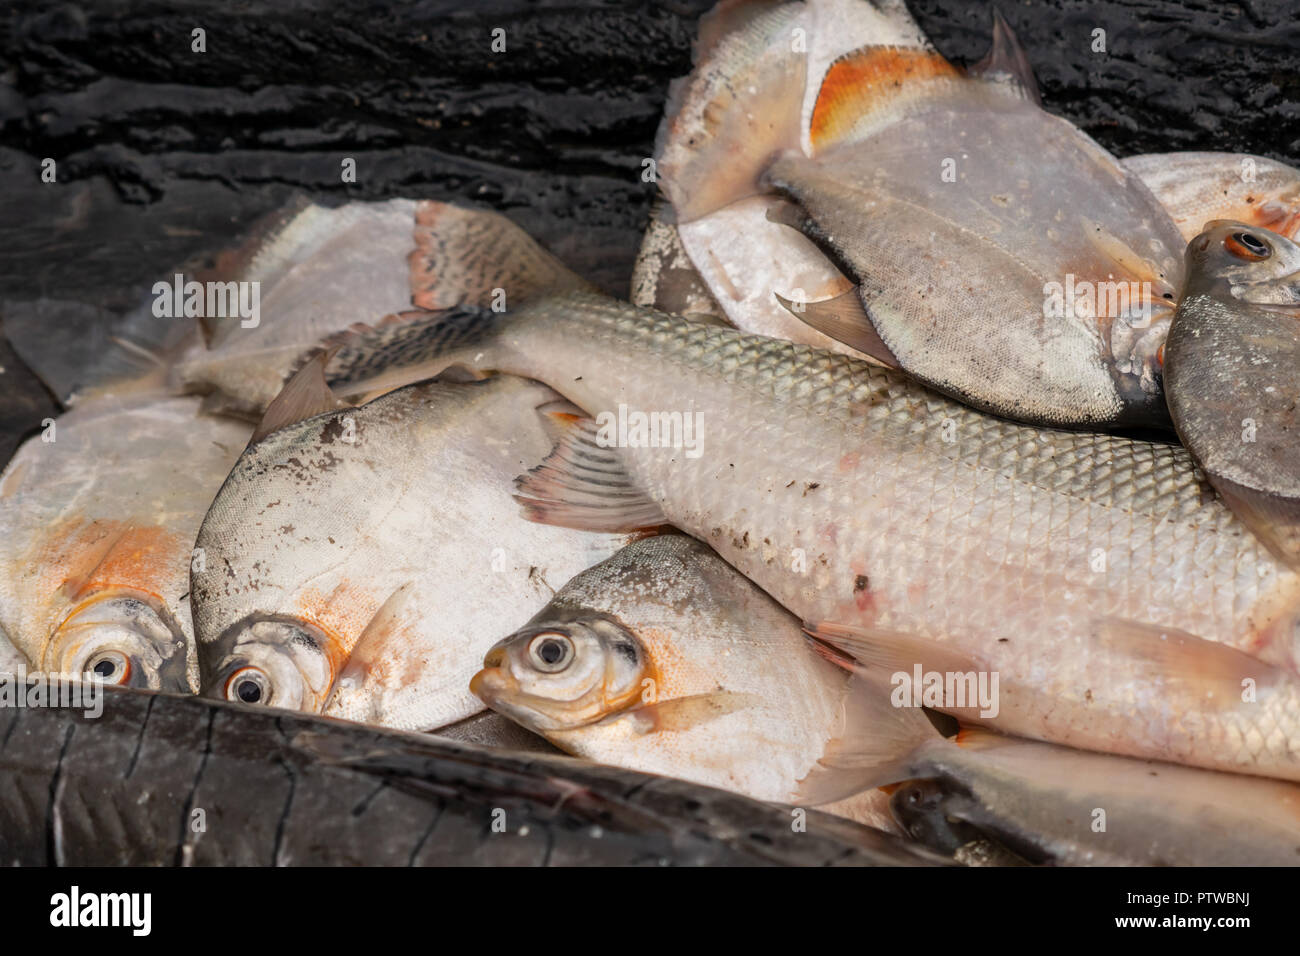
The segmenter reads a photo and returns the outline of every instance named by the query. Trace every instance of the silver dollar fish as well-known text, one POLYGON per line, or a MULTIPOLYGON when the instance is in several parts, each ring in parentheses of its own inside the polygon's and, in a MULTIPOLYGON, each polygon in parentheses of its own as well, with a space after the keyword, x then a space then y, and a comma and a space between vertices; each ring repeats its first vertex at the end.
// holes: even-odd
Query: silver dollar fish
POLYGON ((202 556, 192 552, 195 534, 212 499, 251 431, 245 423, 199 414, 199 399, 141 395, 123 399, 103 397, 53 420, 20 448, 0 478, 0 628, 38 671, 73 674, 95 671, 108 683, 175 691, 196 690, 198 669, 189 604, 190 564, 202 565, 202 556))
MULTIPOLYGON (((483 708, 467 687, 491 641, 537 612, 565 580, 620 548, 628 537, 543 527, 521 519, 510 497, 511 478, 550 448, 548 419, 573 417, 573 409, 542 385, 504 376, 478 382, 433 381, 388 394, 359 408, 337 408, 288 423, 253 443, 238 461, 205 518, 196 543, 207 555, 206 569, 191 576, 204 691, 209 696, 328 714, 405 729, 431 729, 472 715, 483 708)), ((271 428, 282 413, 300 419, 303 407, 334 407, 328 393, 305 398, 300 389, 320 367, 308 364, 287 387, 268 413, 271 428)))
POLYGON ((1187 286, 1171 328, 1165 352, 1167 398, 1179 436, 1227 502, 1274 552, 1293 567, 1300 567, 1300 247, 1276 233, 1240 222, 1214 221, 1187 246, 1187 286))
MULTIPOLYGON (((797 798, 798 782, 814 767, 828 740, 840 734, 848 686, 847 674, 812 651, 797 619, 695 539, 669 533, 636 542, 570 581, 530 622, 492 647, 471 686, 486 704, 575 755, 626 768, 668 775, 740 792, 757 799, 790 802, 797 798)), ((867 795, 853 815, 862 822, 888 825, 884 798, 867 795)))
MULTIPOLYGON (((682 241, 724 309, 729 297, 716 277, 717 235, 697 246, 693 222, 766 196, 784 196, 789 204, 759 213, 794 227, 831 259, 856 286, 830 299, 796 304, 798 315, 819 331, 968 403, 1019 421, 1075 427, 1168 426, 1156 361, 1182 280, 1181 238, 1169 215, 1142 182, 1082 131, 1039 108, 1021 51, 1000 21, 990 57, 969 73, 955 68, 933 49, 900 3, 853 4, 871 39, 818 73, 793 37, 819 38, 819 4, 785 4, 716 24, 702 38, 696 70, 674 96, 661 136, 657 173, 680 220, 682 241), (804 117, 804 82, 818 88, 810 113, 804 117)), ((806 281, 829 293, 840 291, 810 273, 806 281)), ((784 294, 783 289, 746 289, 741 296, 784 294)), ((732 268, 730 282, 742 289, 745 277, 732 268)))

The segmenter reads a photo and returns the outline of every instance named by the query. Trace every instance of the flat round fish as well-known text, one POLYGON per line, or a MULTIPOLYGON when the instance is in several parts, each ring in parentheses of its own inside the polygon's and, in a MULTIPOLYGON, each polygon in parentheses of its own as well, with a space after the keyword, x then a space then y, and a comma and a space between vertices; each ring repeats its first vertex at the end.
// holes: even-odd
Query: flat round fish
POLYGON ((1266 229, 1242 222, 1216 221, 1187 246, 1188 285, 1171 327, 1165 354, 1168 401, 1180 437, 1226 502, 1278 557, 1293 568, 1300 568, 1300 246, 1266 229))
MULTIPOLYGON (((493 646, 472 686, 486 704, 571 753, 605 763, 682 778, 744 793, 757 799, 795 802, 800 779, 808 773, 840 726, 849 677, 814 651, 795 618, 699 541, 682 535, 665 534, 638 541, 568 582, 526 626, 493 646)), ((882 798, 866 821, 889 828, 882 798)))
POLYGON ((0 480, 0 626, 36 670, 77 674, 96 668, 108 681, 173 690, 196 689, 198 672, 189 602, 190 563, 203 564, 202 555, 193 552, 195 534, 210 503, 249 436, 249 425, 199 413, 199 399, 145 396, 119 400, 108 396, 53 420, 19 449, 0 480))
POLYGON ((253 444, 237 463, 205 519, 197 540, 208 556, 207 568, 192 575, 195 621, 206 694, 413 729, 431 729, 469 716, 483 708, 467 687, 488 645, 535 613, 565 580, 619 549, 627 536, 545 528, 523 520, 511 495, 514 477, 542 460, 551 446, 544 407, 558 402, 555 393, 537 384, 504 375, 476 383, 430 382, 392 392, 361 407, 318 415, 281 429, 253 444))

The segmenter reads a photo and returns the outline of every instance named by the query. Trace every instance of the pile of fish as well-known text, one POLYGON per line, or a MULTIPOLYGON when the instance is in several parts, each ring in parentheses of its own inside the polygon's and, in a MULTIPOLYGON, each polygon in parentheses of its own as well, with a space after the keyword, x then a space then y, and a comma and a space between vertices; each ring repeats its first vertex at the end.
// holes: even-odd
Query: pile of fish
MULTIPOLYGON (((721 4, 700 26, 695 70, 672 89, 655 162, 663 199, 648 229, 627 302, 604 297, 500 214, 409 199, 327 208, 301 200, 264 222, 194 287, 257 288, 260 317, 159 309, 145 298, 101 354, 70 359, 54 335, 17 335, 13 345, 69 407, 18 451, 0 479, 0 670, 90 676, 110 684, 219 699, 224 727, 268 707, 462 739, 502 750, 545 749, 798 808, 821 807, 954 861, 976 864, 1291 864, 1300 862, 1300 214, 1300 171, 1257 156, 1175 153, 1118 159, 1041 105, 1027 59, 1000 17, 986 59, 962 69, 936 53, 899 0, 721 4)), ((398 774, 391 759, 354 764, 354 772, 398 774)))

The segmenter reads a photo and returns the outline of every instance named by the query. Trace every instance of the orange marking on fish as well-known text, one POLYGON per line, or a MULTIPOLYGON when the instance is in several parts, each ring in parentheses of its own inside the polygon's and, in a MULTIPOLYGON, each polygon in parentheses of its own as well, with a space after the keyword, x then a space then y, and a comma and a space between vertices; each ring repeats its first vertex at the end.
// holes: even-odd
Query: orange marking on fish
MULTIPOLYGON (((654 701, 647 701, 656 703, 679 697, 711 691, 716 683, 712 676, 704 673, 676 646, 672 633, 649 627, 633 627, 645 651, 646 669, 641 678, 654 680, 654 701)), ((611 713, 629 705, 635 706, 641 703, 642 686, 638 683, 635 699, 606 699, 606 711, 611 713)))
POLYGON ((332 673, 336 674, 346 662, 362 633, 384 602, 371 591, 343 580, 327 593, 313 588, 306 589, 295 597, 296 607, 292 614, 316 627, 325 635, 329 647, 323 648, 330 663, 332 673))
POLYGON ((49 529, 48 537, 32 559, 43 580, 39 590, 42 595, 61 594, 68 602, 78 602, 95 593, 111 589, 129 589, 154 597, 164 608, 170 604, 164 597, 169 582, 189 567, 190 545, 165 528, 154 524, 136 524, 114 520, 71 518, 58 523, 49 529))
POLYGON ((848 55, 835 62, 827 72, 814 107, 810 125, 810 141, 819 148, 834 142, 852 129, 858 120, 883 104, 927 81, 942 78, 959 78, 959 72, 939 54, 932 51, 886 47, 871 47, 848 55))

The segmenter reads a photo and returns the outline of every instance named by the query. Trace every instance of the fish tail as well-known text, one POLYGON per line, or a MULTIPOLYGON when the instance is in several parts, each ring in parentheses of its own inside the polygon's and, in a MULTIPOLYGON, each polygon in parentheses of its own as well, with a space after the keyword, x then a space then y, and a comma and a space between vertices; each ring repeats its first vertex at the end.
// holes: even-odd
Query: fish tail
POLYGON ((378 394, 438 375, 449 369, 460 367, 481 371, 496 369, 496 338, 506 319, 505 314, 470 305, 462 305, 436 312, 406 313, 374 326, 358 326, 332 337, 310 355, 304 357, 303 364, 322 353, 329 356, 324 363, 325 380, 335 396, 368 399, 378 394))
POLYGON ((192 324, 182 319, 155 316, 147 303, 120 317, 107 309, 80 302, 44 298, 35 301, 7 304, 3 315, 4 333, 16 353, 58 400, 67 406, 92 394, 110 390, 117 394, 165 388, 169 370, 195 338, 192 324))
POLYGON ((893 82, 916 67, 956 75, 956 71, 936 53, 901 0, 811 0, 807 3, 724 2, 701 21, 693 73, 673 84, 656 145, 656 175, 680 222, 692 221, 736 201, 766 191, 762 173, 779 154, 818 145, 817 125, 834 127, 828 137, 868 107, 863 105, 894 91, 893 82), (855 55, 848 51, 886 51, 876 85, 859 91, 863 70, 840 61, 855 55), (808 92, 821 88, 815 108, 808 100, 808 92))
MULTIPOLYGON (((912 778, 918 774, 919 756, 924 747, 948 745, 919 706, 898 705, 881 668, 870 668, 857 662, 837 648, 814 642, 814 647, 828 659, 851 672, 841 701, 839 717, 819 760, 798 785, 798 799, 814 805, 841 800, 867 789, 912 778)), ((821 633, 821 628, 808 632, 815 635, 821 633)))
POLYGON ((595 291, 508 218, 496 212, 466 208, 436 201, 421 201, 415 211, 415 247, 408 258, 413 305, 423 310, 443 310, 463 305, 500 310, 514 308, 543 297, 569 291, 595 291))
POLYGON ((759 191, 759 177, 774 155, 799 146, 801 110, 806 68, 807 11, 802 3, 750 4, 723 3, 702 20, 695 53, 697 64, 692 74, 671 84, 667 109, 657 137, 655 175, 679 222, 692 220, 759 191))
POLYGON ((337 396, 369 396, 424 379, 459 365, 479 371, 497 369, 494 343, 507 315, 532 302, 567 293, 596 291, 511 221, 499 213, 422 200, 415 211, 415 247, 408 259, 413 304, 419 308, 387 316, 373 325, 358 324, 328 339, 298 362, 301 368, 313 355, 335 350, 325 365, 325 378, 337 396))

